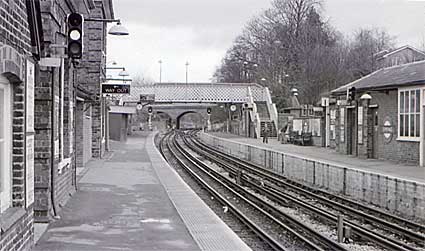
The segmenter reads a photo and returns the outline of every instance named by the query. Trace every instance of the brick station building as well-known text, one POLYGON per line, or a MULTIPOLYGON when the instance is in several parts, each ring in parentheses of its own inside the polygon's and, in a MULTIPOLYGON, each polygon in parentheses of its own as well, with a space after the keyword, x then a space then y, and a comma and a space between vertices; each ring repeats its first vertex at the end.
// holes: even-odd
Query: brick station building
POLYGON ((67 42, 67 15, 74 12, 82 14, 84 18, 113 19, 113 9, 111 0, 61 0, 57 1, 41 1, 41 7, 44 42, 43 56, 40 62, 40 81, 36 81, 35 96, 35 129, 36 133, 35 162, 35 195, 34 214, 36 222, 48 222, 59 211, 76 189, 76 179, 77 169, 84 166, 90 158, 100 158, 104 152, 106 139, 104 114, 106 109, 105 104, 100 92, 100 87, 105 78, 106 44, 107 25, 103 22, 92 22, 84 21, 84 47, 82 59, 75 62, 69 60, 63 47, 67 42))
POLYGON ((332 91, 334 101, 330 108, 331 120, 331 127, 335 132, 331 140, 331 145, 335 146, 336 150, 341 153, 367 158, 383 159, 423 166, 425 153, 424 146, 425 76, 425 61, 419 61, 380 69, 364 77, 332 91), (347 90, 353 87, 355 88, 355 100, 347 100, 347 90))
POLYGON ((105 80, 106 23, 98 22, 85 22, 83 59, 74 65, 66 56, 67 34, 66 20, 68 13, 77 12, 87 17, 103 19, 114 19, 112 0, 59 0, 51 1, 29 0, 0 0, 0 180, 0 250, 30 250, 34 243, 34 222, 49 222, 58 212, 76 190, 76 170, 92 157, 100 158, 106 147, 107 138, 105 127, 105 103, 100 94, 100 85, 105 80), (85 123, 80 122, 91 118, 85 123))

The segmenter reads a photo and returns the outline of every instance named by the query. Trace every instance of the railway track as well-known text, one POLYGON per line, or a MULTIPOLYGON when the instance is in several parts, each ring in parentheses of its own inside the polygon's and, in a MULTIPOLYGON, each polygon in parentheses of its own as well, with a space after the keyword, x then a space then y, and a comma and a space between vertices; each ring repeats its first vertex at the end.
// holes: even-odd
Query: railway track
POLYGON ((240 159, 230 156, 208 146, 190 136, 185 137, 186 144, 192 148, 192 150, 212 161, 217 163, 234 175, 237 175, 238 170, 243 170, 244 174, 242 177, 243 182, 265 196, 277 202, 283 201, 304 209, 326 221, 336 225, 337 216, 333 211, 347 216, 350 220, 345 220, 345 225, 350 227, 355 235, 374 243, 384 248, 394 250, 417 250, 424 247, 425 238, 423 234, 424 232, 424 226, 363 205, 336 195, 330 194, 323 191, 313 190, 298 183, 288 180, 274 172, 240 159), (287 192, 288 190, 301 196, 301 199, 287 192), (416 244, 416 247, 403 241, 404 239, 416 244), (325 205, 324 207, 332 210, 325 210, 315 204, 325 205), (372 229, 367 228, 363 226, 365 223, 370 224, 372 229), (392 233, 397 235, 398 239, 391 238, 392 233), (306 201, 314 200, 314 203, 307 203, 306 201))
POLYGON ((257 234, 274 250, 346 250, 344 247, 326 237, 281 211, 270 203, 254 195, 241 186, 199 160, 181 146, 176 140, 176 136, 169 135, 166 144, 160 144, 161 151, 164 152, 164 145, 166 145, 173 157, 195 179, 234 214, 238 218, 257 234), (234 198, 230 200, 227 198, 234 198))

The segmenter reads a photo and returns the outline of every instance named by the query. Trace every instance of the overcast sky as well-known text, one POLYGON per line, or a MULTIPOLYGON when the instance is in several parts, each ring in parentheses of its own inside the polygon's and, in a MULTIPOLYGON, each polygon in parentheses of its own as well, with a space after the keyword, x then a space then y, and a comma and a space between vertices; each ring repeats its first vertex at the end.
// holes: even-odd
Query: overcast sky
MULTIPOLYGON (((162 82, 185 82, 185 62, 189 61, 189 82, 209 82, 215 68, 219 65, 222 58, 236 36, 240 34, 244 26, 251 17, 270 7, 270 0, 114 0, 115 18, 120 18, 131 34, 126 37, 120 37, 108 36, 108 61, 113 60, 126 67, 132 76, 145 76, 159 82, 159 60, 162 59, 162 82)), ((332 25, 345 34, 349 35, 361 27, 377 27, 384 28, 392 35, 397 36, 398 46, 409 44, 420 48, 425 41, 425 0, 324 0, 324 13, 329 19, 332 25)))

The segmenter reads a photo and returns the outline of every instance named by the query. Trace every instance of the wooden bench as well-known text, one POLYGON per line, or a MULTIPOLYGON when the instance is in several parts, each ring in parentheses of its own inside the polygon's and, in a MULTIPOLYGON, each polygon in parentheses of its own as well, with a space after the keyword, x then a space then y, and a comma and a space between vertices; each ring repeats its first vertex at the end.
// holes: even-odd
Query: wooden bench
POLYGON ((294 145, 295 144, 299 144, 303 146, 307 145, 311 145, 312 143, 312 133, 303 133, 300 135, 297 133, 293 140, 294 145))

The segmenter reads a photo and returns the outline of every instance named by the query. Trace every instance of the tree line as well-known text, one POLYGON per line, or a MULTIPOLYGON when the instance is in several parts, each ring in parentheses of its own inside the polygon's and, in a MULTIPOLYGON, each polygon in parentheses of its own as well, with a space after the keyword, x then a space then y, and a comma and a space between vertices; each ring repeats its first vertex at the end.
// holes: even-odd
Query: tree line
POLYGON ((322 5, 322 0, 272 0, 272 7, 264 11, 250 20, 228 50, 214 74, 215 82, 255 82, 268 87, 271 91, 278 108, 288 106, 289 96, 292 88, 298 89, 299 98, 302 103, 313 104, 319 100, 320 96, 338 87, 368 74, 376 69, 376 54, 384 50, 392 50, 395 44, 395 38, 391 36, 384 30, 377 28, 361 28, 355 32, 353 36, 347 36, 336 30, 324 17, 322 5))

